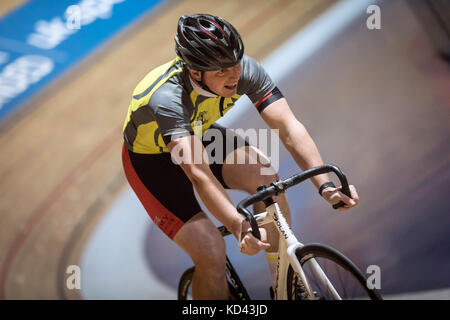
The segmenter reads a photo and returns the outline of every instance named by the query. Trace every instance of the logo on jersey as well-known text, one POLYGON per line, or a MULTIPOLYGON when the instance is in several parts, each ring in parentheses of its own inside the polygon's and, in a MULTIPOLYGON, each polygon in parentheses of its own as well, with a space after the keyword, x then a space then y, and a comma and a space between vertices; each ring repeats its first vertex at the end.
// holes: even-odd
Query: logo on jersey
POLYGON ((196 120, 202 123, 203 124, 207 123, 208 120, 207 115, 207 111, 201 111, 198 116, 196 120))
POLYGON ((235 103, 238 99, 236 98, 231 97, 231 102, 225 102, 224 107, 224 111, 226 111, 232 107, 233 107, 235 103))

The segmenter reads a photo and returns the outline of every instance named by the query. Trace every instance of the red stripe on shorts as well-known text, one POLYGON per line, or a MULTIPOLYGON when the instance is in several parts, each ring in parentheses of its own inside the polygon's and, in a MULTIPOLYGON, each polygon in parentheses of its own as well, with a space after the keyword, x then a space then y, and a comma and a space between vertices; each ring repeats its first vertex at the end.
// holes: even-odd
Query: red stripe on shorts
POLYGON ((153 221, 171 240, 175 236, 179 229, 183 226, 184 222, 164 207, 148 190, 138 176, 131 162, 127 148, 123 145, 122 154, 122 160, 126 178, 142 204, 153 221))

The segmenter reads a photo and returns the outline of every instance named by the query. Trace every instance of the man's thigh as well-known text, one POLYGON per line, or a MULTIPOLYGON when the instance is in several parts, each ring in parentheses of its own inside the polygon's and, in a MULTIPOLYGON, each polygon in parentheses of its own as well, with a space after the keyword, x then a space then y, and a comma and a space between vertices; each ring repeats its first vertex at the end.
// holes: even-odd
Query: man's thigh
POLYGON ((269 158, 264 153, 254 146, 246 146, 244 147, 238 148, 228 155, 222 167, 222 176, 226 184, 232 189, 244 190, 250 193, 255 193, 258 186, 263 185, 267 185, 279 179, 276 170, 271 166, 269 158))
POLYGON ((128 151, 124 145, 122 153, 123 164, 126 177, 137 196, 151 218, 154 222, 168 237, 172 239, 181 227, 195 215, 202 210, 195 196, 192 184, 181 168, 181 167, 173 163, 169 154, 160 154, 154 155, 142 154, 138 154, 128 151))
POLYGON ((210 163, 210 168, 213 174, 225 189, 233 189, 225 181, 222 174, 223 172, 223 167, 225 163, 237 149, 250 145, 247 140, 230 129, 224 127, 214 123, 206 132, 202 140, 206 151, 207 151, 210 163))

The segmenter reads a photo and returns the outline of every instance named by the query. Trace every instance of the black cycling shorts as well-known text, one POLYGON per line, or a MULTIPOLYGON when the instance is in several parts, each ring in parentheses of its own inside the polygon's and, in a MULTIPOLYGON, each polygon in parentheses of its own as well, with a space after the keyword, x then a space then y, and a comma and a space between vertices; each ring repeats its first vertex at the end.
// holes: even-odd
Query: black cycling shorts
MULTIPOLYGON (((128 150, 124 144, 122 154, 122 160, 126 176, 129 183, 151 218, 166 235, 172 239, 185 222, 201 211, 201 208, 194 194, 193 185, 179 165, 173 163, 170 153, 152 154, 139 154, 128 150)), ((210 168, 213 174, 225 189, 230 189, 226 184, 222 176, 222 167, 226 157, 230 152, 241 146, 249 146, 248 141, 228 130, 228 136, 233 138, 233 144, 231 148, 226 146, 226 128, 213 123, 212 128, 217 129, 222 135, 223 146, 222 161, 218 163, 214 163, 210 164, 210 168)), ((215 140, 211 141, 202 141, 205 148, 215 140)), ((216 156, 214 153, 209 155, 211 157, 216 156)))

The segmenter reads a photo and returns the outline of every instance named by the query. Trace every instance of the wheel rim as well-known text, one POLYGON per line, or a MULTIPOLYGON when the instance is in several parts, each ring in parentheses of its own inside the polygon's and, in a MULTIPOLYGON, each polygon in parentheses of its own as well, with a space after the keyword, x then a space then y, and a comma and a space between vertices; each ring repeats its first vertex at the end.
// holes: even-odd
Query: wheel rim
MULTIPOLYGON (((370 298, 360 281, 351 271, 331 260, 327 258, 319 257, 314 257, 314 258, 320 266, 327 277, 341 298, 345 300, 352 300, 354 299, 359 300, 370 299, 370 298)), ((316 299, 333 300, 335 299, 326 283, 320 280, 316 275, 312 267, 311 258, 303 262, 302 267, 312 289, 315 293, 316 299)), ((299 298, 302 293, 297 274, 295 274, 293 281, 296 285, 294 297, 299 298)))

